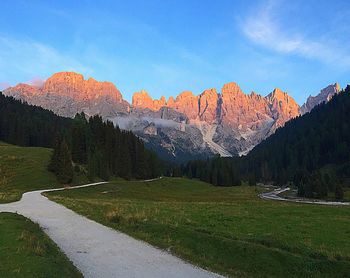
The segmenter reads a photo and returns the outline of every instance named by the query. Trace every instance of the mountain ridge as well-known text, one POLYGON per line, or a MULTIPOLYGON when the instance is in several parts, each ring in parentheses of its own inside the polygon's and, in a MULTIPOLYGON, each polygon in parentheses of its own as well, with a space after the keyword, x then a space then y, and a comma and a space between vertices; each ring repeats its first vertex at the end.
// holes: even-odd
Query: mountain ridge
POLYGON ((236 82, 225 83, 219 92, 214 88, 205 89, 200 95, 195 95, 190 91, 184 91, 175 97, 154 99, 144 90, 134 93, 131 104, 124 100, 122 94, 113 83, 105 81, 99 82, 92 78, 84 79, 83 75, 73 72, 60 72, 54 74, 44 82, 40 88, 21 83, 5 90, 4 94, 50 110, 61 116, 73 117, 78 113, 83 112, 89 116, 97 114, 112 121, 124 129, 131 130, 144 140, 153 149, 163 148, 170 158, 177 159, 187 153, 193 156, 209 156, 216 153, 220 155, 226 154, 239 155, 245 154, 256 145, 273 133, 291 119, 308 112, 316 105, 331 99, 333 95, 340 91, 340 87, 337 83, 322 90, 318 96, 309 98, 303 106, 299 106, 291 96, 277 88, 265 96, 252 92, 246 95, 236 82))

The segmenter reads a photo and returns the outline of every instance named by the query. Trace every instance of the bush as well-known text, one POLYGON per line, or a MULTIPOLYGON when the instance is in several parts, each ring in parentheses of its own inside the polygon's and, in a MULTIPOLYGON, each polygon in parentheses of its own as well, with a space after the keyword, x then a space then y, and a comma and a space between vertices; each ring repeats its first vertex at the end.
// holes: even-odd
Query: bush
POLYGON ((344 198, 344 192, 342 187, 338 182, 335 187, 335 198, 338 200, 340 200, 344 198))

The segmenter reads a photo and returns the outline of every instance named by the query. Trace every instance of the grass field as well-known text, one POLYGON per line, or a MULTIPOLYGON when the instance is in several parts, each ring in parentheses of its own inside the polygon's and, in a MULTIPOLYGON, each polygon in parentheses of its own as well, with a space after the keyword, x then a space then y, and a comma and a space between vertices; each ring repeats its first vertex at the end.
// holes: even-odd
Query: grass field
POLYGON ((38 225, 19 215, 8 213, 0 213, 0 277, 76 277, 83 277, 80 273, 51 240, 43 233, 38 225))
MULTIPOLYGON (((332 201, 350 202, 350 188, 348 187, 344 187, 343 189, 344 195, 342 200, 339 200, 335 198, 335 196, 334 192, 329 192, 327 197, 326 197, 321 200, 332 201)), ((292 187, 291 190, 280 193, 279 196, 287 198, 298 198, 297 193, 297 187, 292 187)))
MULTIPOLYGON (((0 277, 83 277, 58 248, 44 233, 38 225, 23 217, 15 214, 5 213, 0 213, 0 277)), ((24 192, 33 190, 57 187, 61 186, 57 181, 54 175, 47 170, 47 165, 49 161, 51 153, 51 149, 41 148, 21 147, 7 144, 0 142, 0 203, 12 202, 20 199, 24 192)))
POLYGON ((116 181, 112 183, 88 188, 48 193, 50 198, 96 221, 136 237, 175 254, 184 259, 208 269, 235 277, 350 277, 350 208, 309 205, 260 200, 257 196, 259 188, 245 186, 226 188, 214 187, 200 181, 177 178, 165 178, 152 182, 135 182, 116 181))
MULTIPOLYGON (((51 149, 34 147, 21 147, 7 144, 0 142, 0 203, 6 203, 19 200, 24 192, 39 189, 53 188, 61 186, 54 175, 46 169, 49 162, 52 150, 51 149)), ((80 183, 81 181, 77 179, 74 183, 80 183)))

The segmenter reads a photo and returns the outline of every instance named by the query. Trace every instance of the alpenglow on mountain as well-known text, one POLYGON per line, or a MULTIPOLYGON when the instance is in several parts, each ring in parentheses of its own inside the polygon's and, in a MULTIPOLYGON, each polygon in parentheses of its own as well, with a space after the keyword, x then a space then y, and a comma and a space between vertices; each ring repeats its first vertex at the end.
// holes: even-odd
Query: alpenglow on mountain
POLYGON ((4 94, 50 110, 61 116, 73 117, 78 113, 83 112, 89 116, 97 114, 112 121, 122 129, 131 130, 145 141, 146 145, 155 150, 164 158, 181 161, 189 159, 201 158, 218 154, 222 156, 235 156, 245 154, 289 120, 310 111, 314 106, 330 100, 332 96, 341 90, 338 84, 330 85, 314 98, 310 96, 305 104, 301 107, 286 93, 277 88, 265 97, 253 92, 248 95, 243 93, 239 86, 233 82, 225 84, 219 92, 213 88, 206 90, 199 95, 195 95, 189 91, 184 91, 175 98, 171 97, 167 100, 163 97, 158 100, 152 99, 147 92, 143 90, 134 94, 131 104, 124 100, 120 92, 113 83, 96 81, 92 78, 85 80, 82 75, 72 72, 59 72, 49 77, 41 87, 37 87, 22 83, 4 90, 4 94))

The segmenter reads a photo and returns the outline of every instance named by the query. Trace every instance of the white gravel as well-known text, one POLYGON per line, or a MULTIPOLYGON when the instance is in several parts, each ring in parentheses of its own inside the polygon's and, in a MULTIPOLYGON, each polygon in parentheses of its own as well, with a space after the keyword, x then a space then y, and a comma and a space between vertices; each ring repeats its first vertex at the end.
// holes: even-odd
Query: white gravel
MULTIPOLYGON (((149 277, 153 278, 162 277, 170 278, 173 277, 224 277, 202 269, 187 263, 176 257, 166 252, 151 246, 144 242, 138 240, 88 219, 70 210, 63 206, 49 200, 40 194, 49 190, 41 190, 31 192, 25 193, 20 201, 8 204, 0 205, 0 212, 16 212, 26 217, 39 224, 47 235, 55 242, 81 272, 86 277, 140 277, 144 278, 149 277)), ((85 185, 80 187, 95 185, 99 183, 85 185)))

